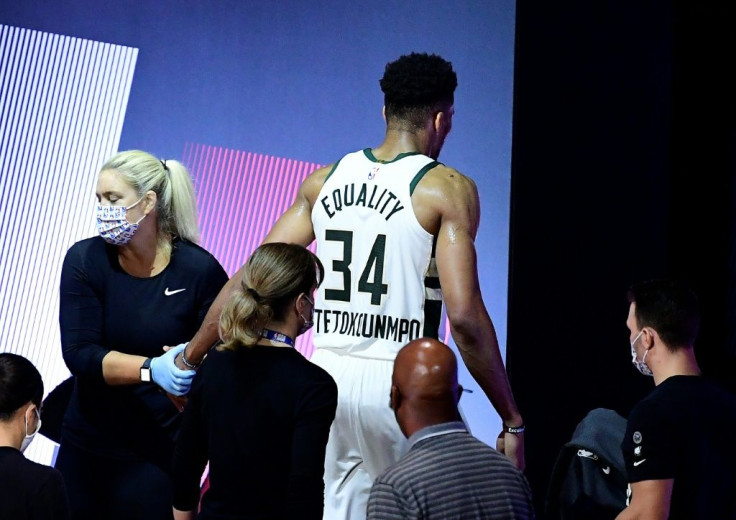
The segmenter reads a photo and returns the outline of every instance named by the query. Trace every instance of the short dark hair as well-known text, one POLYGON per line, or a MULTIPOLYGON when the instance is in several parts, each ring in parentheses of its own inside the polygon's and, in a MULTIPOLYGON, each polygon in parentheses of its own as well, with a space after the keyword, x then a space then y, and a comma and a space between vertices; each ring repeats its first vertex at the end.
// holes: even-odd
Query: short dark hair
POLYGON ((414 127, 421 127, 439 105, 451 106, 454 102, 454 92, 457 86, 457 77, 450 62, 435 54, 413 53, 403 55, 396 60, 387 64, 380 85, 383 92, 387 120, 399 119, 408 123, 414 127))
POLYGON ((41 406, 44 390, 42 378, 35 366, 26 358, 16 354, 6 352, 0 354, 0 420, 7 420, 22 406, 30 401, 34 403, 37 407, 41 406))
POLYGON ((655 329, 666 346, 672 351, 693 345, 697 336, 700 322, 700 309, 697 296, 687 283, 681 280, 655 279, 634 284, 629 288, 627 296, 629 303, 635 303, 635 318, 639 327, 648 326, 655 329))

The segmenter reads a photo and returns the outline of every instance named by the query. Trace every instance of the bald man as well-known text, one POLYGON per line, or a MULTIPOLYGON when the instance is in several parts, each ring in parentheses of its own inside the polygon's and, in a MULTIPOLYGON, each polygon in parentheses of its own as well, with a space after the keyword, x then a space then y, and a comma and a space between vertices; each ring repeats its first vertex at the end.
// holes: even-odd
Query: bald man
POLYGON ((535 519, 530 488, 522 472, 504 455, 472 436, 461 419, 457 406, 462 390, 457 381, 457 363, 455 355, 449 347, 432 338, 420 338, 409 343, 399 351, 394 363, 390 396, 390 404, 402 433, 408 438, 409 451, 375 480, 368 499, 367 518, 376 520, 434 518, 497 519, 535 519))

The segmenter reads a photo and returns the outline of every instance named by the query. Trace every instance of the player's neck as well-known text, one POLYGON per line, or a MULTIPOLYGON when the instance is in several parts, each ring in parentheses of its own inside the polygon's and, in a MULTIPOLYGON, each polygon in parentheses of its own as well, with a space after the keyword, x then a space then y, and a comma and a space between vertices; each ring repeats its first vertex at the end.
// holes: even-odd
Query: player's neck
POLYGON ((391 161, 399 155, 403 153, 414 152, 418 152, 426 155, 429 149, 429 141, 424 131, 409 131, 391 128, 388 127, 384 141, 377 147, 372 149, 372 153, 378 160, 385 161, 391 161))

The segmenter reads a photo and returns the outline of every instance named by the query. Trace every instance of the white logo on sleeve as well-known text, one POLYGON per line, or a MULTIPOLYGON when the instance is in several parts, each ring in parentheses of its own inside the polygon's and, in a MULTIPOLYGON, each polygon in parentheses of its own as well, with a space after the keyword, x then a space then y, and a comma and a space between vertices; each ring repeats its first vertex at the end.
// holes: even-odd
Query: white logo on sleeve
POLYGON ((186 290, 186 288, 179 289, 175 290, 169 290, 168 286, 165 290, 164 294, 167 296, 170 296, 181 292, 186 290))
POLYGON ((633 462, 633 466, 638 466, 647 460, 648 459, 644 459, 637 461, 633 462))

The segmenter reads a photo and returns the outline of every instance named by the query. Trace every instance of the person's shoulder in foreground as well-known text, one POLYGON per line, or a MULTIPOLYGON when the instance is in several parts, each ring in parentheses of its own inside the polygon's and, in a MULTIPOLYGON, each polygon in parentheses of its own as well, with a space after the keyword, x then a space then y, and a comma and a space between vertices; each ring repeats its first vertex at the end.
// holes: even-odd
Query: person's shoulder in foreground
POLYGON ((464 430, 462 421, 424 429, 416 434, 417 439, 408 453, 376 479, 372 488, 368 508, 368 518, 376 519, 395 518, 424 518, 428 515, 444 518, 534 519, 535 515, 530 487, 524 474, 504 455, 472 436, 469 432, 441 433, 441 428, 464 430))
POLYGON ((509 458, 472 436, 460 418, 457 406, 463 388, 457 383, 457 361, 451 349, 434 339, 422 338, 411 342, 401 349, 395 360, 391 391, 391 405, 402 432, 408 437, 409 451, 375 480, 370 493, 367 511, 369 519, 412 518, 484 518, 529 519, 535 517, 530 488, 524 475, 509 458))

